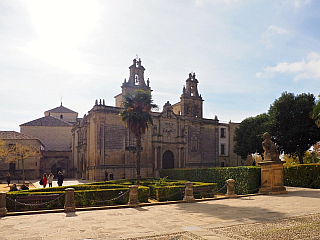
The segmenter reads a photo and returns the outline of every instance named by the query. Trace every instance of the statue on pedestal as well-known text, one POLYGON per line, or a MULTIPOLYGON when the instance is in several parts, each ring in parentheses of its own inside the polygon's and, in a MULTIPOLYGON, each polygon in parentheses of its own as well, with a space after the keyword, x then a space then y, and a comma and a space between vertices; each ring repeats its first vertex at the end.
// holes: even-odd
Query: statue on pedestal
POLYGON ((272 161, 276 162, 280 161, 279 154, 275 145, 272 141, 271 138, 270 134, 267 132, 263 134, 263 137, 264 141, 262 142, 262 146, 264 150, 264 161, 272 161))

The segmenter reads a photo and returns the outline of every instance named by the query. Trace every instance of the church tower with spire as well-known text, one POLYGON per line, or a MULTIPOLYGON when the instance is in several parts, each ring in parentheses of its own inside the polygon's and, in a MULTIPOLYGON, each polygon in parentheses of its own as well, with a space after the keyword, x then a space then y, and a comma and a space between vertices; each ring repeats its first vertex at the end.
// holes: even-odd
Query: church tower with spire
POLYGON ((202 118, 203 116, 203 101, 204 101, 198 91, 198 81, 196 77, 195 73, 189 73, 189 77, 186 81, 186 86, 183 87, 183 91, 180 98, 180 102, 179 102, 174 105, 173 106, 173 110, 175 114, 189 117, 198 118, 202 118))
POLYGON ((128 81, 125 79, 121 87, 122 89, 122 93, 118 94, 115 98, 115 103, 116 107, 121 107, 122 102, 123 100, 123 96, 127 94, 128 93, 132 94, 135 91, 139 89, 146 91, 152 91, 149 85, 149 80, 148 78, 146 82, 144 78, 144 73, 145 69, 141 64, 141 59, 137 57, 137 58, 133 59, 133 63, 129 68, 130 72, 128 81))

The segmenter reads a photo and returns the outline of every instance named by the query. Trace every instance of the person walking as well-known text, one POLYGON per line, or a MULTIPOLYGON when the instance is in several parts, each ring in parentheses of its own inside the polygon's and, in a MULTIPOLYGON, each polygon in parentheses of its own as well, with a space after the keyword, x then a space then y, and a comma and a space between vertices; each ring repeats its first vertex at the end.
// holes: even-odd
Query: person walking
POLYGON ((58 186, 62 186, 64 178, 64 177, 61 171, 59 171, 58 174, 58 179, 57 183, 58 181, 58 186))
POLYGON ((53 187, 52 186, 54 176, 53 173, 50 173, 47 180, 48 182, 49 187, 53 187))
POLYGON ((43 175, 42 182, 43 188, 45 188, 47 184, 47 175, 45 172, 43 175))
POLYGON ((8 184, 9 187, 11 181, 11 177, 10 173, 7 173, 6 180, 8 184))
POLYGON ((109 172, 105 171, 105 181, 108 181, 108 173, 109 172))

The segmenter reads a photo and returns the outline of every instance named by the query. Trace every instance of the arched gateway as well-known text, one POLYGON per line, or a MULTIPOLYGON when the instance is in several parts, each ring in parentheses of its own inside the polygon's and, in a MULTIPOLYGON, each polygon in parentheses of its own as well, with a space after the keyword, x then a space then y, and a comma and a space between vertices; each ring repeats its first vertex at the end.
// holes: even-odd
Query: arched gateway
POLYGON ((174 168, 174 157, 173 153, 169 150, 168 150, 164 152, 162 160, 162 168, 165 169, 169 169, 174 168))

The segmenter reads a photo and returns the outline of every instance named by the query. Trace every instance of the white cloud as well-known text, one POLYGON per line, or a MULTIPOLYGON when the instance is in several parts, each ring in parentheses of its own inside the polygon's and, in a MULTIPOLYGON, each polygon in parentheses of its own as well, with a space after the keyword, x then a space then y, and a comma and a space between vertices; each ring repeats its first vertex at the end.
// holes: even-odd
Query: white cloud
POLYGON ((273 25, 269 26, 268 26, 267 30, 263 33, 262 40, 262 41, 266 46, 268 48, 272 48, 275 46, 270 42, 272 42, 272 38, 273 39, 277 36, 290 33, 289 32, 289 31, 285 29, 278 26, 273 25))
POLYGON ((313 79, 320 80, 320 54, 319 54, 315 52, 310 52, 307 57, 307 60, 303 59, 301 61, 292 63, 284 62, 278 63, 275 67, 271 67, 269 66, 265 68, 263 72, 259 72, 255 74, 257 78, 264 77, 272 77, 277 73, 289 73, 296 74, 294 80, 297 81, 301 79, 313 79))

